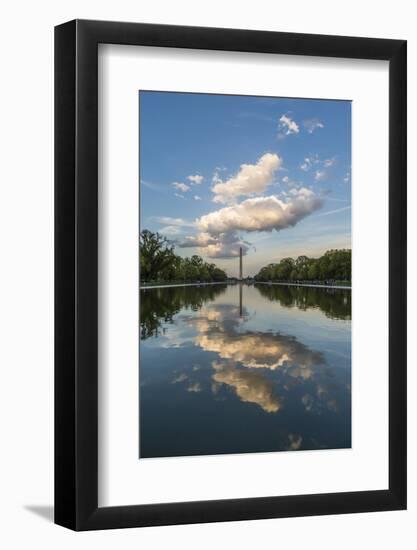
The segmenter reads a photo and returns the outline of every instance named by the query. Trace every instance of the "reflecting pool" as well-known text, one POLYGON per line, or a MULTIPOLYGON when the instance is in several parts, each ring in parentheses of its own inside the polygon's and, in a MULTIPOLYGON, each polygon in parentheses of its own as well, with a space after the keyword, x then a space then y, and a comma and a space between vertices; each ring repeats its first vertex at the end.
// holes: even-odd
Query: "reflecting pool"
POLYGON ((263 452, 347 448, 351 446, 351 290, 259 284, 250 286, 242 284, 228 285, 218 284, 142 289, 140 293, 140 390, 139 400, 140 458, 229 453, 263 452))

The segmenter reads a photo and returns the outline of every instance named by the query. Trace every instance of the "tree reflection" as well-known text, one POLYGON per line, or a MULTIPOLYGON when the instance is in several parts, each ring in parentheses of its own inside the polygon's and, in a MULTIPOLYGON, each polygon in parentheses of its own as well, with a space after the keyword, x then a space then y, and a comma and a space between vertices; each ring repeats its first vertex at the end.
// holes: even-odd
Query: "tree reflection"
POLYGON ((307 310, 311 308, 317 308, 324 312, 326 316, 333 319, 346 320, 351 320, 351 290, 326 288, 304 287, 276 285, 266 285, 263 284, 255 286, 261 295, 271 301, 278 301, 282 307, 296 307, 302 310, 307 310))
POLYGON ((217 297, 225 292, 227 285, 208 285, 206 286, 193 286, 153 288, 141 289, 140 296, 140 337, 142 340, 160 335, 162 323, 172 323, 174 316, 183 309, 188 310, 197 311, 207 302, 214 301, 217 297))

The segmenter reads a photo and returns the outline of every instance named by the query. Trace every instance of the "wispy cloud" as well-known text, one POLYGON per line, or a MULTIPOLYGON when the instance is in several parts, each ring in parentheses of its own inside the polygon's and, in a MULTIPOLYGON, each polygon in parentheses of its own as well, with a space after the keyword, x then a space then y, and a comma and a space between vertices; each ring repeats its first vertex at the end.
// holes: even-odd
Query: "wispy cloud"
POLYGON ((326 177, 326 171, 322 170, 316 170, 314 176, 314 180, 317 181, 321 181, 325 179, 326 177))
POLYGON ((326 200, 330 201, 341 202, 347 203, 345 202, 350 202, 350 199, 346 199, 334 197, 328 196, 327 195, 326 200))
POLYGON ((194 200, 199 201, 201 201, 202 200, 200 196, 196 195, 193 196, 194 200))
POLYGON ((323 166, 326 168, 328 168, 334 166, 336 162, 336 157, 332 157, 332 158, 325 159, 323 162, 323 166))
POLYGON ((320 162, 319 158, 317 154, 310 154, 310 155, 304 158, 299 167, 301 170, 307 172, 320 162))
POLYGON ((302 183, 297 180, 291 178, 287 175, 286 175, 282 177, 282 182, 285 184, 289 186, 296 186, 302 183))
POLYGON ((314 169, 314 181, 321 181, 327 179, 327 171, 335 165, 337 160, 336 157, 327 158, 323 160, 319 158, 318 154, 311 154, 304 158, 299 167, 302 171, 307 172, 314 169))
POLYGON ((159 231, 164 235, 170 236, 179 235, 185 231, 179 226, 172 225, 170 226, 166 226, 161 228, 159 231))
POLYGON ((187 220, 185 220, 182 218, 174 218, 167 216, 158 216, 150 218, 150 219, 158 223, 165 225, 183 226, 186 227, 193 227, 195 226, 195 222, 187 220))
POLYGON ((303 120, 303 126, 304 126, 308 133, 312 134, 315 130, 324 128, 324 125, 322 121, 317 118, 313 118, 309 119, 303 120))
POLYGON ((147 180, 143 180, 143 178, 140 182, 142 186, 154 191, 159 191, 163 190, 163 188, 162 186, 147 180))
POLYGON ((351 209, 351 208, 350 204, 349 206, 343 207, 336 209, 320 213, 315 215, 315 217, 319 217, 326 216, 342 212, 351 209))
POLYGON ((203 182, 204 178, 202 175, 196 174, 195 175, 191 175, 187 176, 187 178, 191 183, 193 185, 199 185, 203 182))
POLYGON ((178 182, 173 182, 171 185, 177 190, 179 191, 186 192, 190 189, 190 186, 184 183, 178 182))

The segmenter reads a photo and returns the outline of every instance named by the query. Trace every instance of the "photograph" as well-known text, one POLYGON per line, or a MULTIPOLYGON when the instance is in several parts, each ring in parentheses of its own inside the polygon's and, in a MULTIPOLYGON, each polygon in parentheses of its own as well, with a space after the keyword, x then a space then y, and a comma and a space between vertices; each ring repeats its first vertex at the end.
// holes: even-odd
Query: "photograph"
POLYGON ((417 457, 417 284, 417 215, 417 164, 410 152, 417 150, 416 106, 417 72, 417 33, 412 2, 399 1, 376 11, 372 3, 351 3, 343 10, 326 0, 278 3, 264 0, 254 3, 168 1, 126 2, 26 0, 4 4, 1 128, 5 135, 2 168, 2 329, 2 459, 0 547, 9 550, 30 549, 37 540, 43 550, 139 549, 200 550, 253 550, 262 545, 329 550, 359 550, 368 539, 379 550, 416 547, 417 499, 417 457))
POLYGON ((139 91, 140 140, 140 221, 139 256, 140 284, 139 411, 139 458, 351 448, 351 101, 283 98, 149 91, 139 91))

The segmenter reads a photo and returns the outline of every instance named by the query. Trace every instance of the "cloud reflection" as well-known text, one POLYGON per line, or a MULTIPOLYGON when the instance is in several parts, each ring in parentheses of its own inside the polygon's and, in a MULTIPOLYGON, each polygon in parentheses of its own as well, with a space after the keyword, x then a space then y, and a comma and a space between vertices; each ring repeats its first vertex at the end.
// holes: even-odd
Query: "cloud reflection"
POLYGON ((256 372, 247 371, 239 368, 232 364, 227 364, 214 361, 211 365, 215 371, 212 377, 215 382, 219 384, 224 384, 233 388, 236 394, 242 402, 254 403, 260 406, 265 412, 272 413, 278 412, 282 408, 282 403, 278 396, 274 395, 274 384, 262 375, 256 372))
POLYGON ((293 337, 281 334, 249 332, 231 334, 218 330, 210 330, 196 336, 195 342, 204 350, 218 353, 220 358, 235 361, 250 369, 263 369, 276 370, 285 366, 291 376, 307 379, 311 377, 314 367, 325 362, 322 354, 311 350, 293 337))
MULTIPOLYGON (((338 410, 337 403, 329 391, 329 384, 323 382, 323 376, 329 376, 329 371, 324 355, 320 352, 311 349, 293 336, 280 333, 244 331, 245 324, 249 318, 247 311, 241 317, 236 306, 223 304, 216 306, 212 304, 200 309, 197 316, 187 318, 187 324, 195 329, 194 343, 204 351, 218 354, 218 359, 211 364, 214 371, 212 389, 216 395, 219 390, 219 384, 232 387, 241 401, 255 403, 268 413, 276 413, 284 408, 284 400, 282 395, 301 383, 309 382, 310 386, 309 391, 299 397, 301 405, 306 412, 318 413, 324 407, 334 412, 338 410), (280 378, 269 379, 266 372, 280 373, 280 378)), ((289 448, 298 445, 298 439, 289 440, 289 448)))
MULTIPOLYGON (((216 354, 216 359, 210 363, 214 372, 210 376, 211 380, 208 384, 217 399, 223 399, 219 393, 222 386, 229 386, 242 402, 256 404, 268 413, 276 413, 283 410, 285 401, 290 394, 292 400, 296 394, 299 405, 307 414, 321 414, 324 408, 337 414, 339 408, 334 395, 336 386, 328 383, 331 372, 323 353, 310 348, 294 336, 278 332, 264 332, 245 330, 251 317, 247 309, 233 304, 206 303, 195 312, 181 315, 183 330, 172 331, 171 337, 176 343, 180 342, 184 345, 193 344, 205 352, 216 354), (300 387, 301 393, 295 389, 300 387)), ((203 371, 193 366, 187 374, 183 373, 176 376, 172 383, 183 382, 186 392, 198 393, 207 387, 203 371)), ((286 448, 296 450, 302 443, 301 436, 290 434, 286 448)), ((164 337, 169 340, 169 334, 164 337)))

